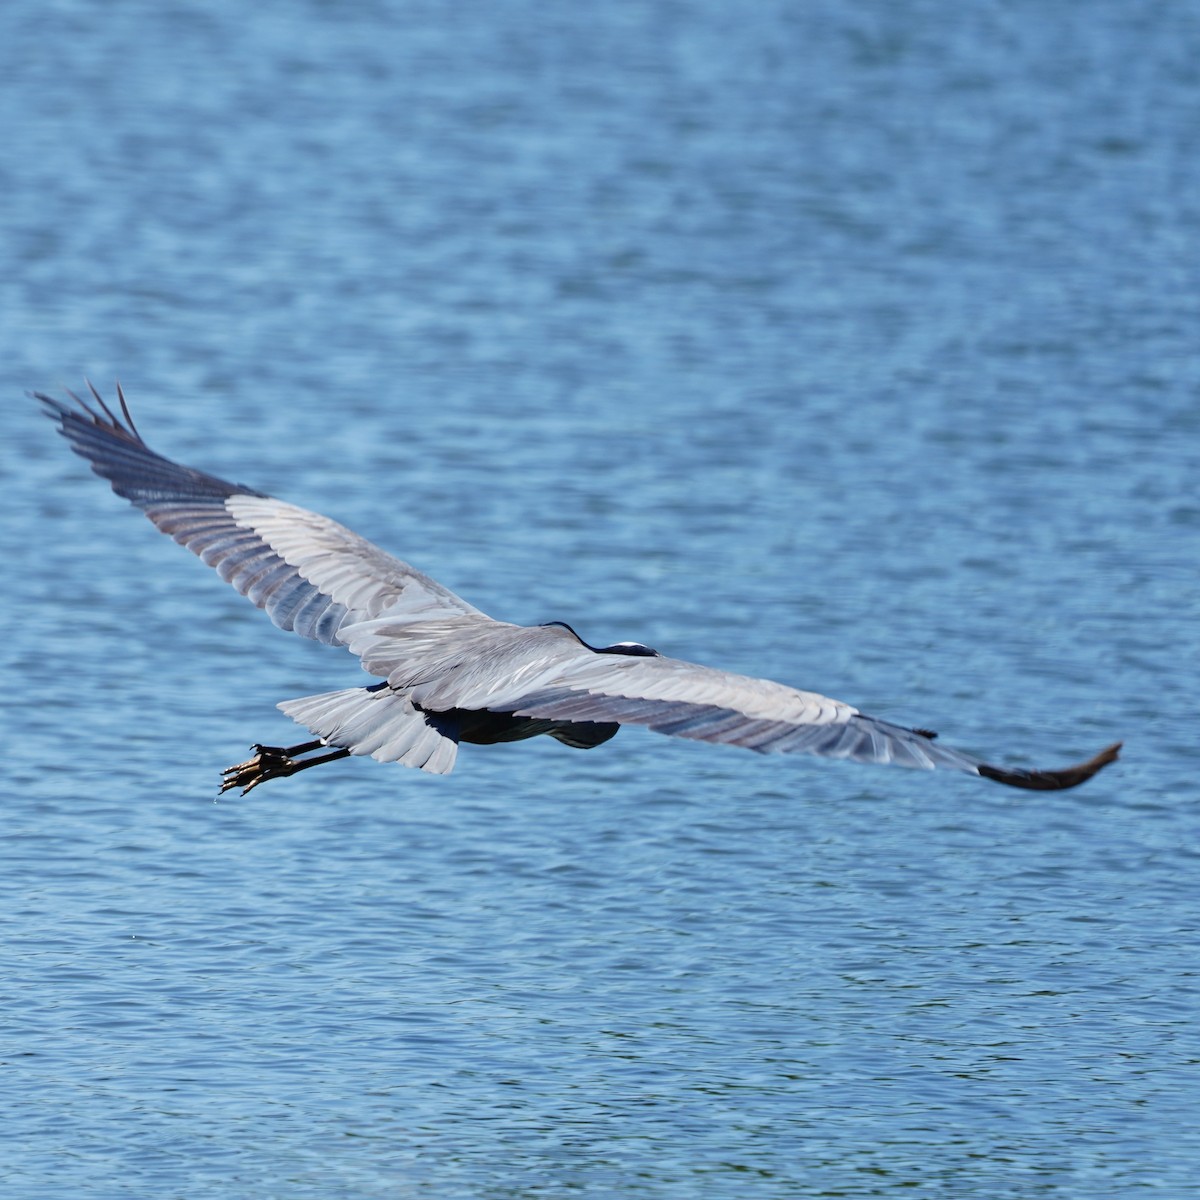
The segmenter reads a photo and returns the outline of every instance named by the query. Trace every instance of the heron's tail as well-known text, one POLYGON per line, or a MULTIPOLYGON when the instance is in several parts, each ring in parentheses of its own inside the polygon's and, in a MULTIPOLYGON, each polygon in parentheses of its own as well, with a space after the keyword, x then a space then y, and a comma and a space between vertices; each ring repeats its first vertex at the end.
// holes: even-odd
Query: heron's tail
POLYGON ((381 762, 395 761, 433 773, 448 774, 454 766, 457 752, 457 741, 427 719, 429 715, 413 706, 407 695, 391 690, 385 682, 374 686, 348 689, 281 702, 277 708, 332 746, 349 750, 352 755, 368 755, 381 762))

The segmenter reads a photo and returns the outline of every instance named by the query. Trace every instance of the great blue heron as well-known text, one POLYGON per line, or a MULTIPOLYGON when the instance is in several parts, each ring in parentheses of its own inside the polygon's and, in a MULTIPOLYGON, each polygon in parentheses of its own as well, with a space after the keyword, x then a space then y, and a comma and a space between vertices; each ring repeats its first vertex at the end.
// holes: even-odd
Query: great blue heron
POLYGON ((591 647, 562 621, 526 627, 493 620, 438 583, 324 516, 170 461, 149 449, 136 430, 120 387, 117 392, 123 419, 116 417, 89 382, 95 407, 69 391, 73 406, 35 392, 74 450, 165 533, 192 551, 285 630, 351 651, 380 682, 282 702, 277 706, 317 738, 288 748, 255 745, 253 758, 224 770, 221 792, 240 786, 244 795, 260 783, 354 754, 443 774, 452 770, 459 742, 490 744, 547 734, 571 747, 590 748, 612 739, 621 724, 639 724, 659 733, 777 753, 801 753, 926 769, 951 768, 1017 787, 1048 790, 1076 787, 1118 757, 1119 742, 1082 764, 1057 770, 994 767, 935 741, 935 733, 872 718, 845 703, 783 685, 669 658, 637 642, 591 647))

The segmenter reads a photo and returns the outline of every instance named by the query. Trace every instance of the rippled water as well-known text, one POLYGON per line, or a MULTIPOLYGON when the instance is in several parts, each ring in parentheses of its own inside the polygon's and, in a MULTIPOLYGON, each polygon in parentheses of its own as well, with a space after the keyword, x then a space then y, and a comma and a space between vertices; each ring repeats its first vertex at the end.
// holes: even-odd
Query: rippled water
POLYGON ((7 4, 0 41, 0 327, 4 332, 5 749, 0 922, 0 1191, 22 1197, 979 1196, 1185 1195, 1198 1184, 1196 555, 1200 547, 1200 22, 1186 5, 620 3, 603 6, 267 3, 84 4, 7 4), (448 779, 354 761, 214 803, 216 775, 253 740, 290 740, 275 700, 359 682, 349 657, 284 636, 91 478, 21 392, 80 383, 123 380, 143 434, 159 450, 336 516, 506 620, 568 619, 593 643, 637 637, 674 654, 818 689, 1004 761, 1058 765, 1125 737, 1123 761, 1077 793, 1021 795, 973 779, 748 755, 629 731, 587 755, 551 743, 465 749, 448 779))

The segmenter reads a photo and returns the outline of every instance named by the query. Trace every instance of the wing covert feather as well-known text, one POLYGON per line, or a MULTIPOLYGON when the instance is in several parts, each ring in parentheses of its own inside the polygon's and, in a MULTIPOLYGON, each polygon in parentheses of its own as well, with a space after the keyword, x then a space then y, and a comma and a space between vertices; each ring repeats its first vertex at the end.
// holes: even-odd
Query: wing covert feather
POLYGON ((560 678, 516 699, 512 709, 517 715, 637 724, 670 736, 741 746, 764 753, 802 753, 927 769, 950 768, 977 773, 978 760, 937 743, 921 732, 869 717, 846 703, 764 679, 739 675, 671 658, 594 655, 598 659, 612 658, 612 662, 593 664, 580 659, 562 672, 560 678))

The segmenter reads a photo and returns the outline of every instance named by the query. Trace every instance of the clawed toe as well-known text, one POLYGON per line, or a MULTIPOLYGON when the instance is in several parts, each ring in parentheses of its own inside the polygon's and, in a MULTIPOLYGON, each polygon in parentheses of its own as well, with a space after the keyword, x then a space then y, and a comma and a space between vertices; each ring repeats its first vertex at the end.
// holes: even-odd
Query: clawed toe
POLYGON ((269 779, 289 776, 297 769, 297 765, 284 749, 256 744, 250 748, 255 752, 253 758, 222 770, 223 779, 219 795, 235 788, 241 788, 242 796, 269 779))
POLYGON ((238 787, 244 795, 267 780, 286 777, 314 766, 346 757, 352 752, 345 748, 329 748, 326 753, 314 755, 310 752, 328 748, 324 738, 284 748, 255 744, 251 748, 255 755, 250 759, 225 769, 219 794, 238 787))

